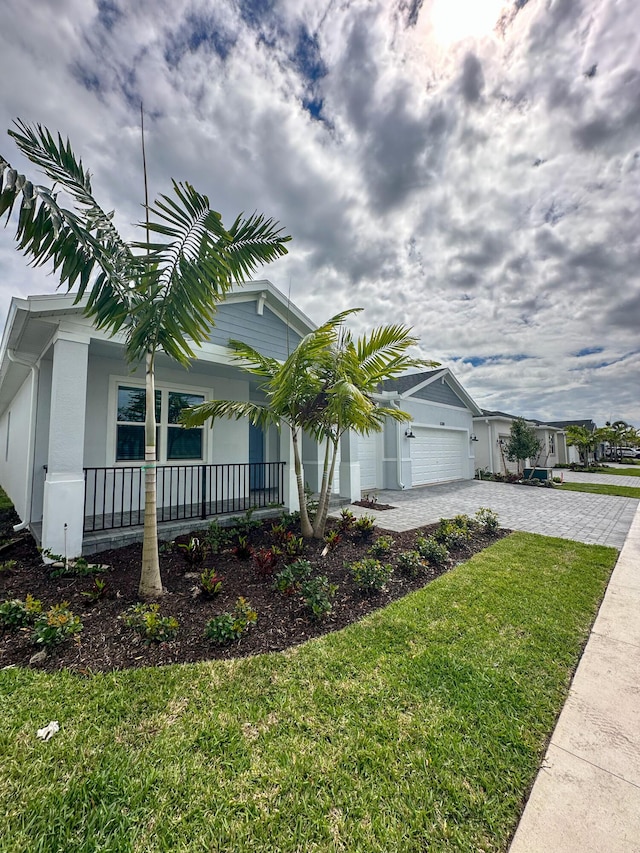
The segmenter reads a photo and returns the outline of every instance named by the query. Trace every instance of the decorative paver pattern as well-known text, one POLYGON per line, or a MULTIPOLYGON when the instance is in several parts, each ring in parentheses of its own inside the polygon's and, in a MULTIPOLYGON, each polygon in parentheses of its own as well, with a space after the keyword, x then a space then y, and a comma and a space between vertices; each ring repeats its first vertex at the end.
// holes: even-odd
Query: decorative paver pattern
MULTIPOLYGON (((377 493, 378 503, 394 505, 393 510, 377 511, 351 507, 356 515, 374 514, 377 526, 393 531, 404 531, 462 513, 472 515, 481 507, 489 507, 498 513, 501 526, 511 529, 621 548, 640 502, 638 499, 576 492, 566 492, 551 489, 473 480, 429 486, 403 491, 383 490, 377 493)), ((620 480, 633 479, 602 474, 624 485, 620 480)), ((639 486, 638 479, 630 485, 639 486)))

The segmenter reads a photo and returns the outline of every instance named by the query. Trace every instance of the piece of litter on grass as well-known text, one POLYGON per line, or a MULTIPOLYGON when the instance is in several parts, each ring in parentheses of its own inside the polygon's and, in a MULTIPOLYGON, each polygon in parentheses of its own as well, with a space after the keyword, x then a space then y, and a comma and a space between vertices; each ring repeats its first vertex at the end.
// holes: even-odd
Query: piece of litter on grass
POLYGON ((47 741, 55 734, 61 729, 57 720, 52 721, 46 726, 38 730, 37 731, 37 737, 45 741, 47 741))

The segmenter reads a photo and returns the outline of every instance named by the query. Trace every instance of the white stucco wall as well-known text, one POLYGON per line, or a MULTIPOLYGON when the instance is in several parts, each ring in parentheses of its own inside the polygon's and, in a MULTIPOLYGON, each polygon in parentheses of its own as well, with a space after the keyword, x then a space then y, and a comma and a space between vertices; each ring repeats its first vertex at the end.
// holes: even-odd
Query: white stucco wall
POLYGON ((29 512, 28 500, 29 490, 29 439, 31 432, 30 416, 32 387, 32 378, 30 374, 17 392, 12 402, 0 419, 0 484, 11 499, 20 518, 24 520, 29 512))

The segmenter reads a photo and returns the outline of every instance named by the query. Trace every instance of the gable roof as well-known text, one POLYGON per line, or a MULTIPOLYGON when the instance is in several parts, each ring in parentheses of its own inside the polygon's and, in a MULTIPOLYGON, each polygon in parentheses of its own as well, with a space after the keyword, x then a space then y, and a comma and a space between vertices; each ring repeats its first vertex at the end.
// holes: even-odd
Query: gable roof
MULTIPOLYGON (((522 417, 526 422, 539 427, 552 427, 556 429, 562 430, 571 425, 581 426, 592 432, 597 428, 595 422, 590 419, 579 420, 579 419, 556 421, 543 421, 536 418, 530 418, 522 417)), ((486 410, 482 409, 482 417, 487 418, 500 418, 508 420, 514 420, 520 416, 515 415, 496 410, 486 410)))
POLYGON ((465 405, 475 415, 481 414, 482 410, 464 388, 453 374, 449 368, 440 368, 432 370, 423 371, 416 373, 403 375, 393 379, 382 380, 381 390, 390 394, 394 394, 402 398, 406 398, 411 396, 421 389, 429 385, 439 378, 446 382, 465 405))

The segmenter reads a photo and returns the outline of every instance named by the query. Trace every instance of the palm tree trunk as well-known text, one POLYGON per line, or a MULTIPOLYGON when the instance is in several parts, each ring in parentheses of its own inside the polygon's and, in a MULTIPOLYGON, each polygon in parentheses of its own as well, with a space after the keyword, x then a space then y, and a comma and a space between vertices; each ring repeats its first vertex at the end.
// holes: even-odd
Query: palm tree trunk
POLYGON ((320 538, 323 534, 319 537, 317 533, 321 521, 325 506, 329 503, 330 484, 333 480, 329 478, 329 468, 330 450, 332 446, 332 442, 327 436, 326 440, 323 467, 322 477, 319 495, 318 507, 314 521, 314 537, 320 538))
POLYGON ((333 482, 335 468, 337 456, 337 451, 339 438, 332 441, 333 447, 333 454, 330 468, 326 484, 325 483, 325 476, 323 472, 323 485, 325 485, 324 501, 321 500, 316 517, 314 525, 314 537, 319 539, 324 537, 325 530, 329 507, 330 499, 330 487, 333 482))
POLYGON ((313 528, 309 519, 306 502, 306 498, 304 490, 304 484, 302 474, 302 468, 299 451, 298 434, 297 430, 291 427, 294 456, 294 467, 298 492, 300 511, 301 533, 304 538, 311 538, 313 535, 313 528))
POLYGON ((145 362, 145 390, 146 404, 145 427, 145 506, 142 563, 139 590, 139 596, 143 599, 157 598, 163 594, 163 589, 159 565, 157 527, 156 472, 156 429, 154 363, 153 353, 147 352, 145 362))

